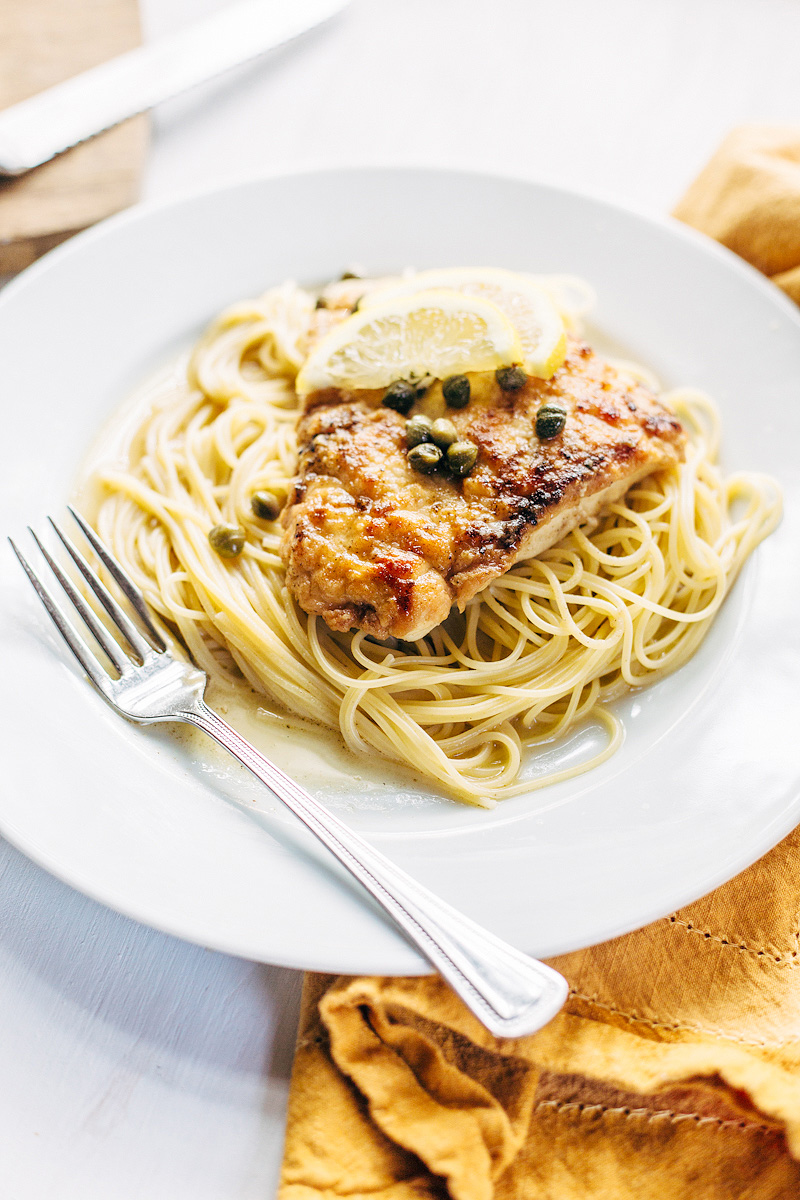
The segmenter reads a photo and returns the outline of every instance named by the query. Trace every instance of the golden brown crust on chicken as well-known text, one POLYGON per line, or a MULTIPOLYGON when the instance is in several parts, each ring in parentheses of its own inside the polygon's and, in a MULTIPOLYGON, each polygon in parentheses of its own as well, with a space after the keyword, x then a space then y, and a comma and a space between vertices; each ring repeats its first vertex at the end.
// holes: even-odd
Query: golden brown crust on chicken
POLYGON ((362 628, 377 637, 419 638, 446 618, 453 603, 460 606, 515 563, 540 553, 622 494, 639 478, 681 460, 686 437, 676 417, 634 376, 607 363, 582 342, 572 340, 566 362, 549 381, 530 379, 518 392, 503 393, 492 375, 472 377, 472 400, 465 410, 447 410, 436 383, 414 409, 435 418, 447 414, 462 437, 477 443, 480 457, 471 474, 461 481, 440 473, 427 476, 414 472, 407 463, 403 417, 380 404, 381 393, 342 394, 334 390, 310 396, 298 427, 301 454, 298 479, 284 514, 285 533, 282 547, 289 589, 306 612, 320 614, 332 629, 362 628), (569 413, 563 433, 545 442, 535 436, 536 413, 544 403, 558 402, 569 413))

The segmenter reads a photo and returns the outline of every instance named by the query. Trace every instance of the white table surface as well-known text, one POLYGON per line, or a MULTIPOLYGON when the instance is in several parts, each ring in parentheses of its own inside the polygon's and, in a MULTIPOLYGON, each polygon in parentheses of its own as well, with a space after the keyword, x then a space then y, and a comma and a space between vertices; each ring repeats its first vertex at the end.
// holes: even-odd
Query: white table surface
MULTIPOLYGON (((158 110, 144 193, 155 198, 262 171, 347 163, 466 165, 534 177, 616 197, 652 212, 666 212, 730 126, 749 120, 800 124, 797 48, 800 43, 800 6, 793 0, 385 0, 354 0, 342 18, 290 48, 158 110)), ((7 845, 0 843, 0 1194, 4 1200, 248 1200, 275 1195, 301 978, 295 973, 206 951, 144 928, 69 890, 7 845)), ((147 36, 157 37, 218 6, 213 0, 142 0, 147 36)))

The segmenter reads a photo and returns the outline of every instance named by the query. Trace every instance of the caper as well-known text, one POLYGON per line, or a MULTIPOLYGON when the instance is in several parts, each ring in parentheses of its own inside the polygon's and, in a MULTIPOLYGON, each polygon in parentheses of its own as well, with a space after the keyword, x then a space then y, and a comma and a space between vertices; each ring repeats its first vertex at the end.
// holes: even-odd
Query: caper
POLYGON ((476 464, 478 456, 478 446, 470 441, 456 441, 448 447, 446 457, 447 465, 452 474, 462 477, 468 475, 476 464))
POLYGON ((406 422, 405 431, 406 445, 410 449, 432 440, 432 424, 429 418, 422 414, 417 414, 406 422))
POLYGON ((541 439, 550 439, 555 437, 563 430, 566 423, 567 415, 566 410, 556 404, 547 404, 538 410, 536 421, 536 434, 541 439))
POLYGON ((459 409, 466 407, 469 402, 471 391, 470 382, 467 376, 462 374, 449 376, 442 382, 442 392, 446 403, 449 407, 459 409))
POLYGON ((431 473, 438 466, 442 459, 442 450, 431 442, 425 442, 410 449, 407 456, 409 464, 415 471, 426 474, 431 473))
POLYGON ((434 421, 431 428, 431 437, 433 442, 443 450, 447 450, 448 447, 458 440, 458 434, 456 428, 450 420, 446 418, 441 418, 434 421))
POLYGON ((254 515, 259 519, 263 520, 274 521, 278 516, 281 510, 280 503, 273 493, 264 490, 260 490, 253 493, 251 497, 251 508, 254 515))
POLYGON ((211 546, 220 557, 230 559, 238 557, 244 548, 246 537, 245 531, 237 526, 223 523, 212 528, 207 536, 211 546))
POLYGON ((516 391, 523 387, 527 380, 527 374, 520 366, 512 366, 497 369, 495 373, 496 380, 498 384, 503 391, 516 391))
POLYGON ((404 380, 396 380, 386 389, 382 401, 383 405, 405 415, 409 412, 416 400, 416 390, 411 384, 404 380))

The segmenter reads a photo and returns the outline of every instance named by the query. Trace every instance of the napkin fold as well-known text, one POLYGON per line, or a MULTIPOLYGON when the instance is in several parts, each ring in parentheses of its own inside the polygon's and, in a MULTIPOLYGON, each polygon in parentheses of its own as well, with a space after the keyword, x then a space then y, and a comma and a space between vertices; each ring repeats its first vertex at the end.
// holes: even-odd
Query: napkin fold
POLYGON ((800 304, 800 129, 750 123, 733 130, 726 138, 675 208, 673 215, 719 241, 768 276, 796 302, 800 304))
MULTIPOLYGON (((800 836, 797 830, 761 860, 711 895, 635 933, 552 961, 570 982, 570 997, 562 1013, 535 1036, 505 1041, 491 1036, 439 978, 362 978, 307 975, 291 1089, 280 1200, 753 1200, 785 1200, 800 1196, 800 836)), ((748 125, 731 133, 674 211, 676 216, 721 241, 761 270, 800 303, 800 131, 748 125)))
POLYGON ((551 1200, 776 1200, 800 1195, 800 944, 800 833, 794 833, 759 862, 708 897, 638 932, 550 961, 570 982, 570 997, 562 1013, 537 1035, 519 1039, 495 1039, 439 979, 307 976, 290 1098, 280 1200, 445 1200, 551 1200))

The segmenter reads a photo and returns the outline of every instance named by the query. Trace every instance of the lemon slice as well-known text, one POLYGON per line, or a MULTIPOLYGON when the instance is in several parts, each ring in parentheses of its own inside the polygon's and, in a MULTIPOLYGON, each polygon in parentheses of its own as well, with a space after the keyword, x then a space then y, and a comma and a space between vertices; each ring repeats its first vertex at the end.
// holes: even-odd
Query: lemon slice
POLYGON ((387 302, 390 297, 397 298, 425 289, 445 288, 462 294, 487 300, 499 307, 511 321, 517 330, 523 350, 521 361, 528 373, 543 378, 549 378, 564 361, 567 349, 564 321, 548 290, 532 276, 498 268, 449 268, 427 270, 375 289, 363 298, 361 306, 365 311, 387 302))
POLYGON ((329 331, 312 350, 295 381, 300 395, 332 386, 352 390, 384 388, 397 379, 428 375, 441 379, 455 373, 488 371, 523 361, 523 348, 514 326, 502 310, 488 299, 445 289, 421 291, 417 288, 412 294, 392 295, 363 307, 329 331))

